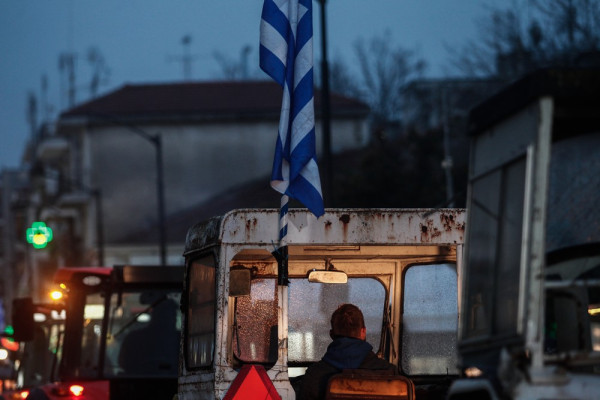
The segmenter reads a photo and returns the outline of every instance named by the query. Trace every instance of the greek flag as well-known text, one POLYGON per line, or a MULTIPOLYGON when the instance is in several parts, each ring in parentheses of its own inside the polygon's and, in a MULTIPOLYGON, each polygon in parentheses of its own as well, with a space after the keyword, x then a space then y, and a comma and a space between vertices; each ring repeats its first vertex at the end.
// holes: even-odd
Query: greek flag
MULTIPOLYGON (((260 30, 260 68, 283 87, 282 107, 270 186, 282 194, 282 199, 287 196, 299 200, 317 217, 324 214, 323 200, 315 148, 314 97, 313 90, 312 8, 312 0, 264 0, 260 30)), ((287 202, 282 201, 282 213, 287 212, 287 202)))

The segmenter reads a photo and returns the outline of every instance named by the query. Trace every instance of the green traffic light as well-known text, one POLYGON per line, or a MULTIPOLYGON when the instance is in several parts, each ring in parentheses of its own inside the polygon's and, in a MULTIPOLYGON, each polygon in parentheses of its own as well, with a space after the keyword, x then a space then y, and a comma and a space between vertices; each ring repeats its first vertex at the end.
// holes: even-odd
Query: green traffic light
POLYGON ((33 222, 32 227, 27 229, 26 234, 27 239, 28 243, 32 244, 34 248, 38 249, 45 248, 50 241, 52 240, 53 236, 51 228, 46 226, 45 222, 33 222))
POLYGON ((11 325, 7 325, 4 329, 4 331, 6 334, 11 336, 14 335, 14 329, 11 325))

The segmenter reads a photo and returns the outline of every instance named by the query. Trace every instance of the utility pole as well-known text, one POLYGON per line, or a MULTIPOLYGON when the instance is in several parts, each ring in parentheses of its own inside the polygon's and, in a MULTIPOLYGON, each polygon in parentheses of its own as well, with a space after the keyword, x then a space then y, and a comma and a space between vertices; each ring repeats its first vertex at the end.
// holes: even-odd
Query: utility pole
POLYGON ((454 207, 454 186, 452 174, 453 162, 450 149, 450 108, 448 96, 448 87, 442 87, 442 107, 443 129, 443 140, 444 158, 441 165, 445 172, 446 186, 446 198, 448 207, 454 207))
POLYGON ((59 58, 59 69, 62 75, 66 75, 67 84, 67 108, 72 108, 75 104, 76 99, 75 72, 75 66, 76 54, 71 52, 62 53, 59 58))
MULTIPOLYGON (((4 233, 2 236, 2 248, 3 252, 2 263, 3 278, 2 280, 3 304, 6 315, 11 315, 12 309, 12 301, 15 296, 15 288, 19 286, 14 280, 16 271, 15 252, 17 246, 14 239, 14 234, 15 230, 14 225, 15 217, 11 199, 14 194, 14 189, 13 185, 16 181, 18 172, 4 168, 0 173, 2 189, 0 196, 0 205, 2 208, 2 213, 3 217, 0 221, 0 225, 4 233)), ((25 251, 28 251, 27 246, 25 251)))
POLYGON ((182 39, 183 50, 184 50, 182 58, 183 70, 184 80, 189 81, 191 78, 191 58, 190 51, 191 35, 185 35, 182 39))
POLYGON ((325 170, 324 179, 324 183, 325 192, 328 196, 324 199, 325 207, 333 207, 335 203, 334 199, 335 197, 333 189, 333 167, 331 145, 330 108, 329 77, 327 53, 326 7, 326 0, 318 0, 320 4, 321 40, 321 51, 322 55, 321 66, 321 79, 322 83, 321 94, 322 126, 322 137, 324 169, 325 170))
POLYGON ((247 45, 242 48, 240 55, 240 78, 243 80, 247 80, 249 75, 248 70, 248 57, 251 51, 251 46, 247 45))

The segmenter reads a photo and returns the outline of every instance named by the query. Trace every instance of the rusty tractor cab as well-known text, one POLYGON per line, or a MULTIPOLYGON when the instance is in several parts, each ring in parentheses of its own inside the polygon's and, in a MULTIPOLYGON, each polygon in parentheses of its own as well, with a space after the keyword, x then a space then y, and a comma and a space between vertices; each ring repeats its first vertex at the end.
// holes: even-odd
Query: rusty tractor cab
MULTIPOLYGON (((353 303, 363 311, 367 328, 367 340, 378 355, 396 365, 403 375, 402 379, 378 378, 397 386, 401 393, 395 397, 389 392, 380 398, 420 398, 442 399, 451 381, 458 376, 456 346, 458 315, 458 291, 457 278, 460 274, 465 212, 461 209, 331 209, 318 219, 306 210, 289 210, 288 218, 287 274, 282 285, 277 242, 279 210, 274 209, 236 210, 193 226, 188 232, 185 251, 186 267, 182 306, 184 319, 180 363, 178 400, 233 398, 251 387, 247 379, 262 387, 266 398, 294 399, 306 368, 321 358, 331 340, 329 334, 331 313, 342 303, 353 303)), ((376 376, 360 380, 363 389, 346 384, 359 376, 345 376, 334 383, 329 398, 365 398, 363 391, 376 376), (339 391, 344 388, 355 387, 349 392, 339 391)))
POLYGON ((542 70, 525 77, 474 109, 470 117, 472 140, 467 209, 468 213, 464 272, 461 278, 463 290, 459 347, 464 378, 453 383, 449 398, 453 400, 478 398, 499 399, 597 398, 600 382, 600 210, 600 69, 552 69, 542 70))

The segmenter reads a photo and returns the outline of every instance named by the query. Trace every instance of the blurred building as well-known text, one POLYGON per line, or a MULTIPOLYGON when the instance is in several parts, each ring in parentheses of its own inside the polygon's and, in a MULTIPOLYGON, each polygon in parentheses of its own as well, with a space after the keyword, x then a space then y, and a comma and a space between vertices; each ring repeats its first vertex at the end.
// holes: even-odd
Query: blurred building
MULTIPOLYGON (((13 271, 14 279, 25 283, 12 285, 16 296, 31 284, 42 292, 56 266, 73 265, 159 264, 161 260, 159 241, 161 233, 166 234, 166 264, 181 264, 185 233, 182 229, 169 229, 174 220, 190 226, 199 221, 190 212, 202 205, 215 210, 214 203, 220 203, 230 192, 251 181, 264 180, 264 188, 268 186, 279 122, 282 92, 278 85, 269 81, 238 81, 135 85, 128 85, 63 112, 54 124, 45 126, 32 140, 24 157, 23 182, 16 185, 14 174, 7 171, 3 177, 2 271, 13 271), (25 229, 36 221, 42 221, 52 228, 53 238, 46 248, 35 250, 24 241, 25 229), (161 197, 163 202, 165 229, 159 230, 161 197), (162 176, 163 196, 159 191, 159 171, 162 176)), ((332 153, 363 147, 369 141, 368 106, 353 99, 331 95, 332 153)), ((260 203, 270 207, 279 207, 280 194, 271 190, 261 193, 260 203)), ((320 97, 317 91, 315 98, 317 150, 320 154, 320 97)), ((236 207, 250 207, 256 204, 248 197, 248 202, 238 200, 230 204, 236 207)))
MULTIPOLYGON (((25 238, 28 218, 29 188, 29 181, 27 171, 18 169, 5 169, 0 172, 0 264, 2 268, 2 274, 0 274, 0 295, 5 312, 3 317, 8 318, 11 300, 18 293, 27 289, 26 285, 30 277, 30 269, 25 268, 27 251, 27 244, 25 238)), ((1 325, 0 329, 5 328, 1 325)))

